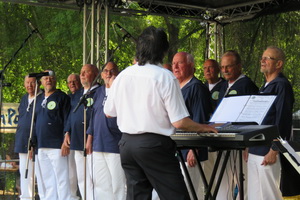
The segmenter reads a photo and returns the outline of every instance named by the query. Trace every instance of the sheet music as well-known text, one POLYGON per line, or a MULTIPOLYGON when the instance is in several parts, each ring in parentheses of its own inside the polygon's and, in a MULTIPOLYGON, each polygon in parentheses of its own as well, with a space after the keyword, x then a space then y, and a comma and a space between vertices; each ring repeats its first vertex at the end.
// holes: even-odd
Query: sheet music
POLYGON ((239 117, 238 116, 237 122, 249 122, 253 121, 259 123, 257 124, 261 124, 264 118, 275 99, 276 97, 275 95, 269 96, 260 95, 256 95, 254 96, 250 96, 249 100, 243 110, 239 117))
POLYGON ((210 120, 210 122, 236 122, 236 121, 238 117, 241 113, 247 102, 248 102, 249 96, 236 96, 228 98, 230 97, 223 98, 220 104, 217 108, 210 120))
POLYGON ((210 122, 255 122, 261 124, 263 120, 269 109, 273 103, 276 97, 275 95, 242 95, 244 96, 239 96, 227 97, 223 98, 223 99, 213 115, 210 120, 210 122))

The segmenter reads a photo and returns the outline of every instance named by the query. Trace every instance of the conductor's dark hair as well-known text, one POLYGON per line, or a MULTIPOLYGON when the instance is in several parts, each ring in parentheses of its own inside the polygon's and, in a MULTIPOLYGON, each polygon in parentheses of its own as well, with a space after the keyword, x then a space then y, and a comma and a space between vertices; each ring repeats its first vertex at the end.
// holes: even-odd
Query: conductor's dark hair
POLYGON ((139 37, 137 42, 136 51, 136 61, 137 61, 139 65, 144 65, 147 63, 153 64, 157 64, 162 63, 165 53, 168 51, 169 45, 166 33, 162 29, 158 28, 153 27, 155 26, 149 26, 151 27, 146 28, 139 37))

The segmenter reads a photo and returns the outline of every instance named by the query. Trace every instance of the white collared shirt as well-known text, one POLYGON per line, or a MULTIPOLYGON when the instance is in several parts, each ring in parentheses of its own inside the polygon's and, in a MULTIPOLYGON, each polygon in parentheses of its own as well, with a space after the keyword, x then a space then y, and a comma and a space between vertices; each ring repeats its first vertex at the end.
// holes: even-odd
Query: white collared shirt
POLYGON ((216 85, 222 81, 221 77, 216 83, 210 84, 209 82, 208 87, 209 85, 209 91, 211 91, 216 85))
POLYGON ((171 123, 181 120, 189 115, 185 105, 179 85, 179 83, 174 75, 169 71, 160 66, 148 64, 141 66, 137 64, 125 69, 117 76, 109 92, 109 94, 104 107, 104 111, 108 116, 117 117, 117 122, 120 130, 127 133, 134 134, 149 132, 160 134, 168 136, 174 133, 175 129, 171 123))
MULTIPOLYGON (((97 84, 93 86, 92 86, 90 90, 91 91, 96 88, 100 86, 97 84)), ((89 89, 84 89, 84 90, 83 94, 87 94, 86 93, 88 90, 89 89)))

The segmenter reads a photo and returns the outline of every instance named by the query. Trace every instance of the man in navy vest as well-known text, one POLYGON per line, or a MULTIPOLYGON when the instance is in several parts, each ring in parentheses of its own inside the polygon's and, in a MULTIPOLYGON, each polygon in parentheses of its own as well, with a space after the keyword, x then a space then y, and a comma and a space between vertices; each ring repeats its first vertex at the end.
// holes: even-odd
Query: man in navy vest
POLYGON ((223 85, 223 86, 220 90, 220 98, 218 99, 222 100, 223 97, 228 95, 232 95, 257 94, 258 90, 258 88, 255 84, 249 77, 242 73, 242 64, 240 56, 237 52, 233 50, 229 50, 222 55, 221 62, 221 71, 226 81, 227 79, 227 83, 223 85))
MULTIPOLYGON (((278 150, 270 145, 266 146, 250 147, 248 157, 246 157, 248 164, 248 200, 261 200, 282 199, 282 196, 292 196, 299 195, 299 182, 300 176, 290 163, 286 160, 284 156, 281 156, 279 162, 278 150), (280 171, 281 167, 281 185, 282 195, 279 189, 280 171)), ((285 140, 290 140, 291 136, 292 120, 292 112, 294 100, 294 96, 291 84, 283 74, 282 72, 285 61, 285 54, 280 48, 273 46, 269 46, 263 53, 261 60, 261 66, 260 71, 265 75, 265 83, 261 88, 259 92, 262 94, 273 94, 277 96, 274 102, 262 123, 265 125, 277 125, 278 127, 280 136, 285 140)))
POLYGON ((220 94, 220 90, 224 83, 225 83, 225 79, 221 77, 219 77, 220 72, 220 68, 218 63, 216 60, 210 59, 208 59, 204 62, 203 67, 204 77, 206 80, 205 84, 208 88, 211 94, 211 99, 213 110, 213 112, 216 108, 220 98, 223 98, 218 94, 220 94))
MULTIPOLYGON (((182 94, 191 119, 196 122, 201 123, 209 122, 208 121, 212 113, 212 109, 210 97, 210 93, 207 87, 198 79, 194 76, 195 68, 194 59, 192 55, 188 53, 184 52, 179 52, 174 55, 172 63, 172 69, 173 73, 179 82, 182 94)), ((192 150, 182 150, 183 156, 187 163, 188 168, 187 168, 191 176, 194 187, 198 194, 198 198, 204 197, 204 192, 202 182, 199 173, 198 167, 196 167, 197 162, 194 157, 192 150)), ((198 149, 197 150, 199 161, 204 161, 208 159, 208 152, 207 147, 203 147, 198 149)))
POLYGON ((60 90, 56 88, 56 77, 52 70, 50 75, 50 69, 44 72, 49 72, 49 75, 41 77, 41 82, 44 88, 44 93, 37 98, 36 115, 35 121, 37 142, 38 144, 38 157, 41 168, 42 179, 45 186, 45 200, 71 200, 68 168, 68 161, 67 157, 61 156, 62 152, 61 148, 64 138, 64 129, 70 109, 70 97, 60 90))
POLYGON ((76 168, 79 189, 81 196, 87 199, 94 200, 93 189, 91 167, 90 156, 84 157, 84 124, 85 122, 88 129, 90 119, 91 111, 93 104, 93 97, 95 93, 96 88, 100 85, 96 82, 92 85, 99 72, 98 68, 94 65, 90 64, 85 64, 81 69, 80 76, 80 80, 83 87, 79 90, 73 95, 71 95, 71 107, 68 119, 68 122, 65 131, 64 146, 75 152, 74 154, 76 166, 68 166, 71 168, 76 168), (90 88, 90 92, 86 96, 87 103, 86 108, 86 121, 84 122, 84 105, 82 103, 74 113, 74 110, 78 104, 82 96, 86 94, 90 88), (84 177, 84 165, 86 165, 86 177, 84 177), (84 192, 84 181, 86 184, 86 195, 84 192), (83 160, 86 159, 86 162, 83 160))
MULTIPOLYGON (((69 175, 70 183, 71 195, 73 199, 79 199, 78 195, 77 197, 78 191, 78 181, 76 169, 75 156, 75 152, 74 150, 70 150, 68 157, 68 163, 70 167, 69 168, 69 175)), ((72 73, 68 76, 67 81, 67 85, 69 89, 70 93, 69 95, 71 99, 73 95, 75 92, 82 88, 82 85, 80 81, 80 77, 78 74, 72 73)))
MULTIPOLYGON (((243 74, 242 69, 242 62, 240 56, 237 52, 233 50, 229 50, 222 55, 220 64, 222 73, 226 81, 220 90, 220 102, 224 96, 237 95, 249 95, 258 93, 258 88, 255 84, 250 78, 243 74)), ((216 200, 225 200, 234 198, 234 192, 233 192, 238 184, 237 176, 239 173, 239 169, 237 165, 237 155, 238 151, 231 151, 230 157, 226 166, 226 169, 224 174, 222 180, 217 196, 216 200)))
POLYGON ((112 62, 108 62, 101 73, 101 76, 105 84, 97 89, 94 96, 94 103, 92 111, 91 120, 88 131, 87 152, 92 155, 94 177, 93 178, 95 196, 95 200, 109 199, 126 200, 126 184, 124 170, 122 169, 118 144, 121 138, 122 134, 117 125, 117 118, 107 118, 103 111, 106 99, 109 94, 109 91, 114 79, 119 73, 117 65, 112 62))
MULTIPOLYGON (((26 165, 28 156, 27 151, 28 153, 28 140, 30 136, 31 121, 32 119, 33 105, 35 97, 35 93, 36 83, 38 84, 37 89, 37 96, 42 95, 42 90, 40 90, 40 82, 37 83, 35 77, 30 77, 27 75, 24 81, 24 86, 27 92, 22 98, 18 109, 19 115, 17 130, 15 138, 15 147, 14 151, 19 154, 19 161, 20 181, 21 193, 20 198, 21 200, 26 199, 32 199, 32 173, 33 171, 32 166, 32 162, 33 161, 29 160, 28 167, 28 171, 27 178, 25 178, 26 165)), ((40 199, 44 199, 44 186, 41 180, 40 167, 39 162, 38 164, 38 159, 35 159, 35 174, 37 178, 38 186, 38 192, 40 199)))

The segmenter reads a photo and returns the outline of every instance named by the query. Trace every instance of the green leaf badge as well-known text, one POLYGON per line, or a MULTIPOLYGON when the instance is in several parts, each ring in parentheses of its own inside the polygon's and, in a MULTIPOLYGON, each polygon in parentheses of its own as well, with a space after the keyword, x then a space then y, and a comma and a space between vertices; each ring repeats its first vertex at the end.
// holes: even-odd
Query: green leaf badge
POLYGON ((94 102, 92 98, 87 98, 87 107, 88 107, 92 106, 94 102))
POLYGON ((237 91, 235 90, 231 90, 229 93, 229 95, 236 95, 237 93, 237 91))
POLYGON ((56 102, 55 101, 51 101, 47 104, 47 108, 50 110, 53 110, 56 106, 56 102))
POLYGON ((212 99, 214 100, 218 100, 219 96, 219 91, 216 91, 212 93, 212 99))

